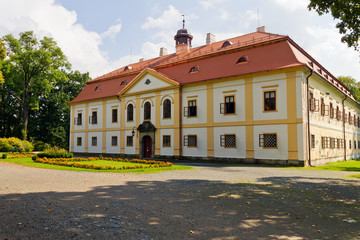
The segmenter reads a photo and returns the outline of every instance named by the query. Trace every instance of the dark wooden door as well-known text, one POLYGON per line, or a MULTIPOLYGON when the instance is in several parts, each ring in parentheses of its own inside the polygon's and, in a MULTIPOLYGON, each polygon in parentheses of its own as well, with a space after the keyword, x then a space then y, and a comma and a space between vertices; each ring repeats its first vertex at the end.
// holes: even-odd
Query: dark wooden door
POLYGON ((151 137, 147 136, 145 136, 143 141, 143 145, 144 147, 143 152, 144 158, 151 158, 152 154, 152 141, 151 137))

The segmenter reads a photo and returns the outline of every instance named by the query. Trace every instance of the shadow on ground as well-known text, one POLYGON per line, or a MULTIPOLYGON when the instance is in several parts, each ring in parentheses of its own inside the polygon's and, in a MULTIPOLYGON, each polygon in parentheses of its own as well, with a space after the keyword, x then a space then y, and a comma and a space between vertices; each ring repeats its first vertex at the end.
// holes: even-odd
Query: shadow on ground
POLYGON ((0 239, 347 239, 359 239, 360 231, 359 181, 280 177, 260 179, 268 184, 245 182, 233 182, 229 183, 199 180, 183 180, 132 182, 119 186, 101 186, 85 192, 53 192, 1 195, 0 200, 0 239))

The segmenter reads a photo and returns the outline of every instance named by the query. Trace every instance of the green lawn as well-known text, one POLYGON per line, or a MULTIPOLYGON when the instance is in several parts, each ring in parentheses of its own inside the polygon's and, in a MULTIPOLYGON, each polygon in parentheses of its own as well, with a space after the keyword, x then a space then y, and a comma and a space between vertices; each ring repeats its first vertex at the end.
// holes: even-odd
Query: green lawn
MULTIPOLYGON (((17 164, 25 166, 41 168, 61 170, 76 171, 100 172, 123 172, 146 173, 156 173, 164 171, 185 170, 193 170, 193 168, 187 166, 173 165, 172 167, 154 168, 140 169, 118 170, 100 170, 80 168, 62 166, 40 163, 35 162, 30 158, 16 158, 14 159, 0 159, 0 161, 5 162, 17 164)), ((88 163, 98 165, 106 166, 111 166, 120 167, 126 165, 126 166, 133 165, 146 165, 144 164, 123 162, 119 162, 102 160, 96 161, 83 161, 80 163, 88 163)))
MULTIPOLYGON (((295 169, 310 170, 324 170, 341 171, 345 171, 360 172, 360 160, 349 160, 347 161, 340 161, 328 163, 326 165, 313 167, 304 168, 302 167, 294 167, 295 169)), ((360 178, 360 174, 352 174, 354 175, 350 175, 350 177, 360 178)))

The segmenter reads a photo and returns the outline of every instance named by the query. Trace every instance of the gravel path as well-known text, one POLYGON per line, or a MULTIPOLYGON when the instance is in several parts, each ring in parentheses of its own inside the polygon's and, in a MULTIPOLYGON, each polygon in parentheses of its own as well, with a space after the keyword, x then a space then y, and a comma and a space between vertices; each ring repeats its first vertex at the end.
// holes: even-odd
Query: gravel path
POLYGON ((197 170, 189 171, 164 172, 153 174, 74 172, 32 168, 0 162, 0 239, 161 239, 347 239, 360 239, 360 181, 344 179, 350 172, 316 171, 303 171, 251 165, 191 164, 197 170))

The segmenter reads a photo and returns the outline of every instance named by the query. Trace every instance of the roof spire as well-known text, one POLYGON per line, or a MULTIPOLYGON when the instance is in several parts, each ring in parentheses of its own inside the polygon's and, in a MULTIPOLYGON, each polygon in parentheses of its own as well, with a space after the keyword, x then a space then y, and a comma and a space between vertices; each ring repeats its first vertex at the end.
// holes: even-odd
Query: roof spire
POLYGON ((185 27, 185 15, 181 15, 183 16, 183 30, 185 27))

